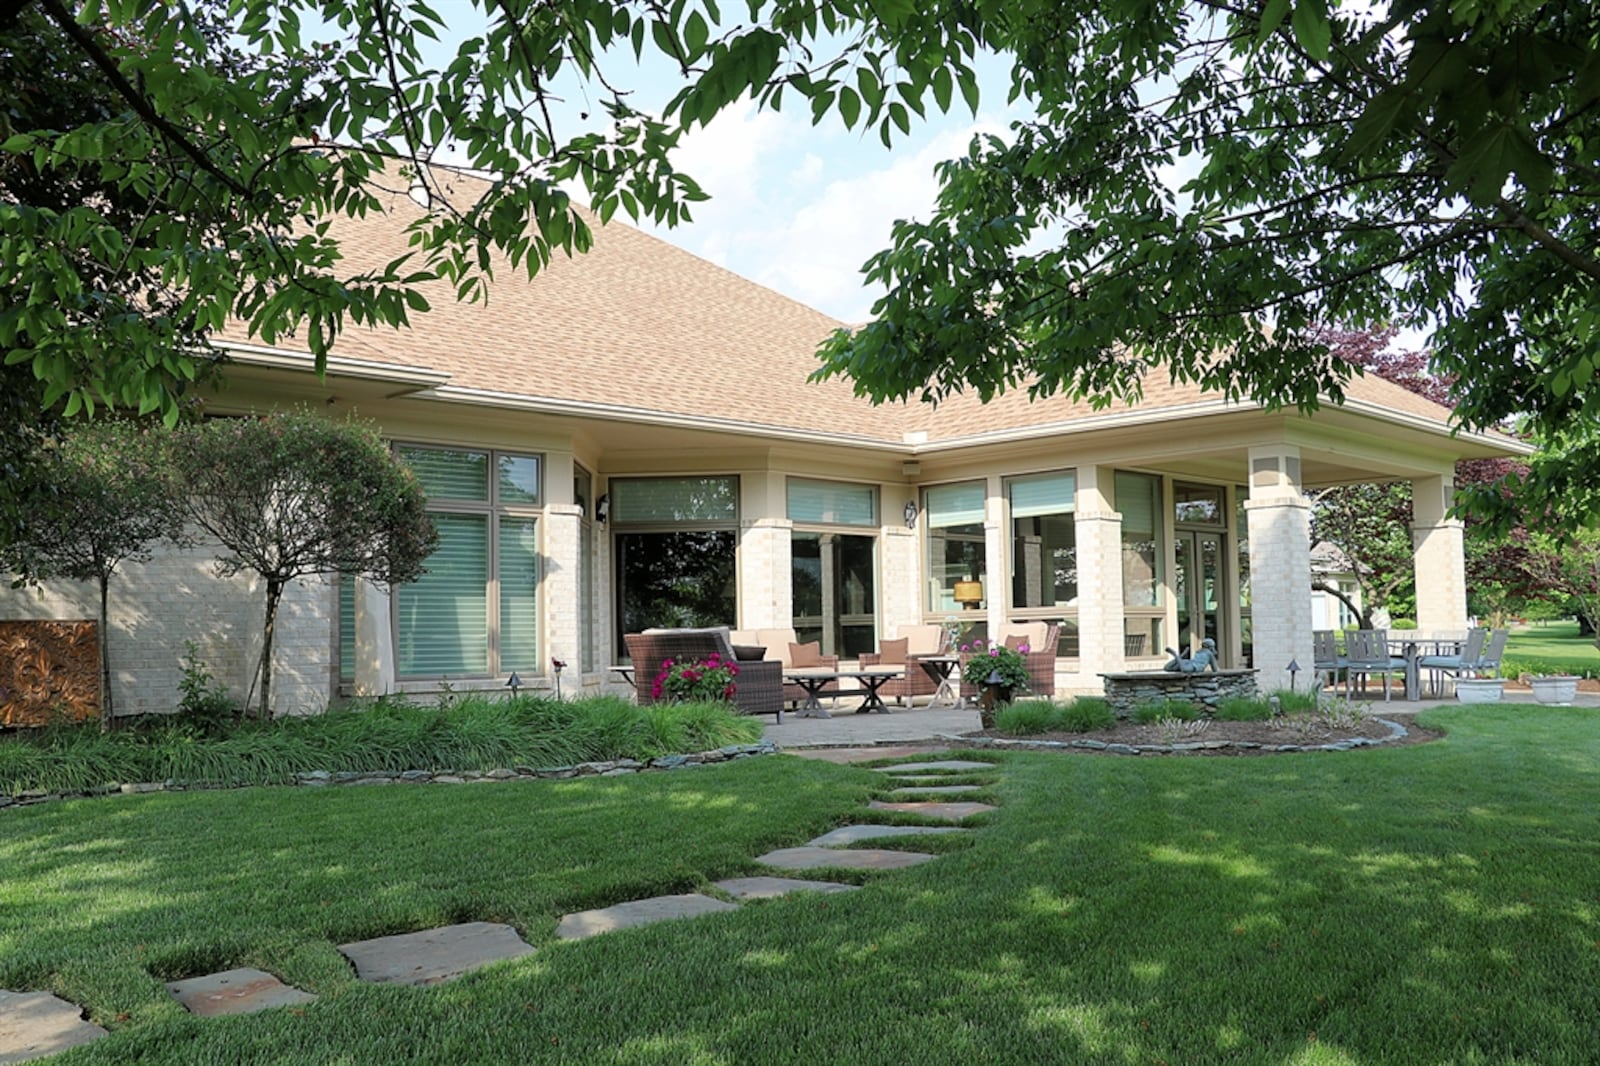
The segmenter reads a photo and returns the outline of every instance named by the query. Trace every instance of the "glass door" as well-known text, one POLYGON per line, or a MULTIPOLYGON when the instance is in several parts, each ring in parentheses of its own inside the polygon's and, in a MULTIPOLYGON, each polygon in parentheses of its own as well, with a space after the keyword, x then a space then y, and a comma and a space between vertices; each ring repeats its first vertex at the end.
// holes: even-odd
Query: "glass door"
POLYGON ((1202 640, 1209 638, 1215 642, 1221 664, 1226 664, 1230 642, 1224 639, 1225 618, 1221 608, 1226 599, 1223 594, 1225 581, 1224 560, 1225 535, 1221 532, 1179 529, 1175 533, 1175 595, 1177 608, 1179 649, 1198 650, 1202 640))
POLYGON ((876 649, 875 537, 863 535, 795 531, 792 541, 792 572, 793 622, 799 642, 820 641, 822 654, 853 658, 876 649))

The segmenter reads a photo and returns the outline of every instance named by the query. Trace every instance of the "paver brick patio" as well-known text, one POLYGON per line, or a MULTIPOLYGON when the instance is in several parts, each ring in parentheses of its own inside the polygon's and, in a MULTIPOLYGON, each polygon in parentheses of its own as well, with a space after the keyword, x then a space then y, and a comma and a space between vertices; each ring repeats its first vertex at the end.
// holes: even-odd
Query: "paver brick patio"
POLYGON ((656 897, 626 902, 607 907, 565 915, 559 922, 556 932, 557 939, 574 940, 620 929, 636 927, 664 920, 694 917, 706 914, 736 910, 737 905, 696 893, 656 897))
POLYGON ((926 817, 957 821, 982 813, 990 812, 999 809, 993 805, 969 801, 963 802, 917 801, 897 802, 871 801, 869 805, 870 809, 918 814, 926 817))
POLYGON ((838 827, 807 842, 811 847, 837 847, 850 845, 866 840, 919 835, 936 835, 968 832, 960 827, 903 826, 859 824, 838 827))
POLYGON ((82 1019, 82 1009, 47 992, 22 993, 0 990, 0 1064, 22 1063, 84 1044, 107 1035, 107 1030, 82 1019))
POLYGON ((270 1008, 308 1003, 318 998, 313 994, 284 984, 274 975, 254 968, 238 968, 227 971, 168 983, 166 987, 190 1013, 206 1017, 250 1013, 270 1008))
POLYGON ((828 894, 855 891, 862 886, 832 882, 769 876, 741 877, 714 882, 714 886, 739 900, 772 898, 797 892, 810 891, 828 894))
POLYGON ((794 870, 836 868, 880 870, 899 869, 934 860, 935 855, 917 852, 876 849, 854 849, 850 850, 808 846, 774 850, 756 858, 759 863, 777 868, 794 870))
POLYGON ((453 979, 470 970, 494 961, 526 955, 535 951, 508 924, 473 922, 339 945, 339 950, 355 965, 359 978, 372 982, 417 985, 430 985, 453 979))

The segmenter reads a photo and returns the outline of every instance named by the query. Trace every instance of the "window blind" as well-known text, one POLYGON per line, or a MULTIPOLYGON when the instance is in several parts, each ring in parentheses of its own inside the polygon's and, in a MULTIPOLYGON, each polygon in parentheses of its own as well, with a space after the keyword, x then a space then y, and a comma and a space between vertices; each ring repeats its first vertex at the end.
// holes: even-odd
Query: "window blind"
POLYGON ((1156 519, 1158 511, 1156 500, 1158 485, 1153 477, 1141 474, 1117 472, 1115 478, 1116 508, 1122 515, 1122 528, 1125 534, 1136 533, 1153 537, 1157 528, 1156 519))
POLYGON ((616 523, 677 523, 734 521, 738 518, 737 477, 697 477, 693 478, 638 478, 612 479, 609 486, 612 521, 616 523))
POLYGON ((1008 482, 1012 518, 1020 518, 1072 513, 1075 508, 1075 474, 1071 472, 1016 478, 1008 482))
POLYGON ((984 522, 985 486, 981 481, 963 484, 932 487, 926 490, 926 521, 930 527, 946 527, 966 525, 980 525, 984 522))
POLYGON ((814 481, 790 478, 787 483, 787 513, 790 520, 800 522, 871 526, 877 526, 876 490, 871 486, 846 484, 838 482, 814 481))
POLYGON ((488 502, 488 454, 484 452, 402 446, 399 450, 400 457, 416 474, 429 499, 450 499, 488 502))
POLYGON ((427 572, 415 582, 397 588, 397 668, 401 676, 438 676, 456 674, 484 674, 488 672, 487 573, 489 516, 435 513, 431 515, 439 531, 439 547, 426 559, 427 572))
POLYGON ((339 676, 341 682, 354 682, 356 673, 356 647, 355 592, 357 578, 342 574, 339 578, 338 593, 339 631, 339 676))
POLYGON ((537 607, 538 561, 535 519, 501 518, 499 525, 499 548, 498 571, 500 604, 499 651, 499 673, 508 673, 514 670, 526 674, 539 674, 537 638, 537 607))

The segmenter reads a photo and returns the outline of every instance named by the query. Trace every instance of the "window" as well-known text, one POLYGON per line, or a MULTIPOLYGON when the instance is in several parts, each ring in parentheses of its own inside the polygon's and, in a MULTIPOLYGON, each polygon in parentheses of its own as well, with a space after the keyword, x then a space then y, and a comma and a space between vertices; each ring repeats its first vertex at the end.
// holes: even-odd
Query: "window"
POLYGON ((1011 579, 1013 609, 1076 606, 1078 579, 1075 539, 1075 473, 1069 472, 1008 479, 1006 484, 1012 528, 1011 579))
POLYGON ((795 524, 791 544, 792 622, 800 642, 819 641, 823 654, 853 658, 876 649, 876 535, 828 527, 877 527, 877 492, 873 486, 789 478, 787 485, 787 516, 795 524))
POLYGON ((1122 576, 1128 655, 1157 655, 1166 644, 1162 638, 1163 594, 1161 514, 1161 481, 1156 476, 1118 471, 1114 479, 1115 505, 1121 514, 1122 576))
POLYGON ((655 627, 693 627, 735 624, 737 611, 736 556, 739 480, 735 477, 613 478, 609 484, 617 580, 617 648, 624 649, 623 634, 655 627))
POLYGON ((984 523, 985 487, 981 481, 928 488, 924 495, 924 511, 929 543, 927 583, 930 591, 927 606, 930 612, 979 609, 987 605, 987 567, 984 523))
POLYGON ((429 509, 439 531, 439 546, 426 562, 428 572, 416 581, 398 588, 395 594, 396 665, 399 677, 493 676, 514 671, 535 675, 541 671, 538 643, 538 508, 542 502, 540 458, 536 456, 404 445, 397 451, 417 475, 429 497, 429 509))

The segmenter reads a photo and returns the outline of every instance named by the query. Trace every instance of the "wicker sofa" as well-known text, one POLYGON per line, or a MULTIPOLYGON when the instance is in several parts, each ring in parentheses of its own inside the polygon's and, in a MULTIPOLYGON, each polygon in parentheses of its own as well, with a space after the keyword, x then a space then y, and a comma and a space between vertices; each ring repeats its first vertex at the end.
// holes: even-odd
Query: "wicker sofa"
MULTIPOLYGON (((938 655, 944 653, 945 629, 937 624, 899 625, 895 639, 906 639, 905 675, 885 682, 880 693, 885 698, 893 697, 903 705, 919 696, 933 697, 938 691, 938 681, 920 666, 919 657, 923 655, 938 655)), ((863 668, 881 665, 900 665, 883 663, 881 653, 862 653, 860 663, 863 668)))
MULTIPOLYGON (((757 646, 765 648, 764 662, 778 662, 781 667, 780 673, 793 667, 790 645, 798 643, 796 631, 792 628, 766 628, 746 630, 731 630, 730 637, 732 644, 740 646, 757 646)), ((807 698, 803 687, 791 681, 782 685, 784 702, 799 704, 807 698)), ((811 666, 833 670, 838 670, 840 660, 837 655, 821 655, 811 666)), ((840 691, 838 681, 830 681, 819 690, 818 697, 836 697, 840 691)))
MULTIPOLYGON (((705 659, 715 652, 727 660, 734 660, 729 631, 726 627, 696 629, 653 629, 640 633, 623 635, 633 665, 637 702, 641 705, 656 702, 651 690, 665 660, 705 659)), ((779 661, 738 662, 739 672, 736 683, 735 706, 744 714, 774 714, 781 724, 784 699, 782 679, 783 666, 779 661)))
MULTIPOLYGON (((1008 641, 1025 641, 1030 649, 1023 657, 1030 677, 1028 696, 1043 697, 1054 696, 1056 689, 1055 674, 1059 636, 1059 623, 1036 622, 1023 624, 1013 623, 1003 628, 996 639, 1002 643, 1008 641)), ((963 680, 961 686, 962 696, 970 701, 979 697, 979 688, 963 680)), ((971 654, 962 656, 960 667, 964 673, 966 662, 971 658, 971 654)))

